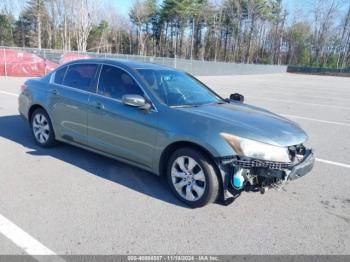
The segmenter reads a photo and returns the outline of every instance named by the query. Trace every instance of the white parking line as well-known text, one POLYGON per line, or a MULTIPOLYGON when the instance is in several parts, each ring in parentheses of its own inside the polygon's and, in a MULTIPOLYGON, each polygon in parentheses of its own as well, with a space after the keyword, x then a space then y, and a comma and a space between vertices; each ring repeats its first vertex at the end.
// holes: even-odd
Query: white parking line
POLYGON ((19 247, 23 249, 26 253, 33 256, 40 255, 55 255, 56 257, 56 254, 31 236, 16 225, 0 214, 0 233, 2 234, 10 240, 19 247))
POLYGON ((17 94, 4 91, 0 90, 0 93, 3 94, 14 96, 18 97, 20 95, 17 94))
POLYGON ((323 123, 332 124, 337 125, 350 127, 350 123, 339 122, 323 120, 311 118, 304 117, 292 115, 286 114, 279 114, 282 116, 289 118, 293 118, 306 120, 318 122, 323 123))
POLYGON ((339 106, 331 105, 322 104, 314 103, 310 103, 295 101, 290 100, 276 99, 272 98, 258 97, 254 96, 250 98, 252 98, 258 100, 263 100, 274 101, 287 103, 294 104, 300 104, 310 106, 315 106, 326 107, 339 109, 346 110, 350 110, 350 108, 348 107, 339 106))
MULTIPOLYGON (((300 94, 294 92, 293 94, 290 94, 285 91, 283 91, 283 95, 286 95, 290 97, 292 95, 297 95, 298 98, 310 98, 312 99, 317 98, 326 99, 326 97, 329 102, 337 101, 335 100, 344 101, 350 101, 350 96, 349 98, 339 97, 334 96, 334 91, 333 91, 331 96, 323 95, 315 95, 311 93, 307 93, 304 91, 300 94)), ((265 91, 261 94, 264 95, 269 96, 269 98, 274 95, 281 95, 281 91, 277 92, 271 91, 267 91, 263 90, 265 91)), ((252 91, 252 93, 249 93, 245 91, 245 92, 248 98, 251 94, 252 97, 256 96, 256 92, 252 91)))
POLYGON ((316 158, 316 161, 328 164, 342 167, 349 168, 350 168, 350 165, 337 162, 327 160, 316 158))

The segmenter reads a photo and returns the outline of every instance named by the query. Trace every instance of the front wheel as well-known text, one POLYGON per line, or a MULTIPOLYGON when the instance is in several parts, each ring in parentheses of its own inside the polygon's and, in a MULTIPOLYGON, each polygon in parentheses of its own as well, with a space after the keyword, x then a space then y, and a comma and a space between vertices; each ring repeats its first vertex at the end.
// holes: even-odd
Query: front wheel
POLYGON ((194 208, 205 206, 207 204, 215 201, 219 193, 219 181, 211 160, 201 152, 190 148, 185 148, 175 151, 169 160, 167 171, 167 177, 170 187, 177 198, 194 208))
POLYGON ((51 147, 55 145, 56 143, 55 136, 52 124, 48 115, 43 109, 40 108, 35 110, 31 118, 31 127, 32 131, 35 141, 39 146, 44 147, 51 147))

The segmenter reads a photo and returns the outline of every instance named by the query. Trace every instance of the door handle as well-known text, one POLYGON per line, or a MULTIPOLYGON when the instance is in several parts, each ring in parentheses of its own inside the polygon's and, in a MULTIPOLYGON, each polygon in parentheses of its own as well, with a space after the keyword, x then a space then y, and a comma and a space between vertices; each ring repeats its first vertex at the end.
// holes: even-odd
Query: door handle
POLYGON ((59 93, 57 89, 52 89, 50 90, 51 94, 56 95, 60 94, 59 93))
POLYGON ((95 103, 95 108, 99 110, 103 110, 104 109, 104 105, 102 103, 98 102, 95 103))

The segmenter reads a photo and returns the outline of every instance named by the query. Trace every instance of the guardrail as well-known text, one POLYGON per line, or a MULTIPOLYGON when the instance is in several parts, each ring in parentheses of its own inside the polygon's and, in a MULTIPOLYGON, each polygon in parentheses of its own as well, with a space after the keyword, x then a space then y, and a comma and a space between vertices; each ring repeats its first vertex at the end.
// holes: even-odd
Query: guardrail
POLYGON ((350 68, 342 69, 323 68, 313 67, 293 66, 288 66, 287 71, 287 72, 292 73, 312 74, 319 75, 324 75, 341 76, 345 76, 350 77, 350 68))

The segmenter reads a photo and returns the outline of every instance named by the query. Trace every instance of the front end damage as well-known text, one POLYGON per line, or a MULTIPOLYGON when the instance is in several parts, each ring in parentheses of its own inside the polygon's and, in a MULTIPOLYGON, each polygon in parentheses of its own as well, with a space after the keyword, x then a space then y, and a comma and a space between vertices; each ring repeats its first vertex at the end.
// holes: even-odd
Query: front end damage
POLYGON ((291 162, 287 163, 261 160, 246 157, 234 156, 223 157, 216 159, 221 173, 223 185, 223 192, 222 199, 225 204, 229 204, 235 199, 244 191, 249 191, 265 193, 269 188, 278 189, 289 181, 302 177, 311 171, 313 167, 315 159, 312 150, 306 148, 302 145, 288 147, 291 162))

